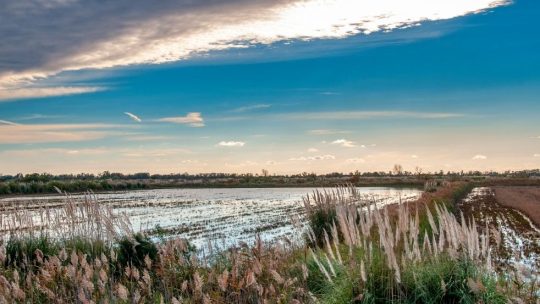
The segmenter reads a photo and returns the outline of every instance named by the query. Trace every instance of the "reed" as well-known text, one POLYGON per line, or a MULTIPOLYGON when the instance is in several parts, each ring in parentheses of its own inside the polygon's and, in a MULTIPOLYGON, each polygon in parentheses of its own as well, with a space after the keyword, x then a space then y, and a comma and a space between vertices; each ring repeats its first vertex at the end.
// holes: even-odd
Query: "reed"
POLYGON ((538 300, 538 282, 527 281, 522 273, 507 275, 495 272, 493 262, 494 231, 477 224, 473 219, 458 216, 433 196, 445 192, 450 199, 451 189, 432 192, 431 200, 382 208, 360 196, 353 187, 340 187, 335 189, 311 193, 304 201, 309 223, 308 233, 311 242, 275 244, 265 243, 256 236, 254 245, 241 244, 224 251, 216 250, 210 242, 205 255, 199 254, 186 240, 178 238, 164 238, 158 241, 133 231, 126 217, 99 203, 90 193, 84 201, 76 202, 66 196, 65 206, 55 211, 44 208, 32 211, 13 208, 2 214, 3 241, 0 247, 0 303, 318 303, 503 303, 514 302, 533 303, 538 300), (311 220, 310 216, 317 213, 331 214, 323 224, 311 220))

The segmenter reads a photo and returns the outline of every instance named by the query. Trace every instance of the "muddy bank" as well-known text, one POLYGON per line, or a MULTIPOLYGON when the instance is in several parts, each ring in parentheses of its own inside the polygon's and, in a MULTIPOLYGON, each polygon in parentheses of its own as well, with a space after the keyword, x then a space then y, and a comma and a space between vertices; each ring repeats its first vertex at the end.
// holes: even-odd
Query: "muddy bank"
POLYGON ((540 274, 540 231, 531 221, 528 217, 521 212, 509 207, 504 206, 497 201, 493 189, 486 187, 479 187, 474 189, 467 197, 458 203, 458 208, 463 213, 465 220, 470 221, 474 218, 478 229, 482 230, 486 228, 490 230, 490 244, 492 249, 491 253, 493 258, 494 266, 500 270, 508 269, 508 268, 516 270, 525 269, 526 275, 530 279, 538 279, 540 274))
POLYGON ((519 210, 525 214, 534 222, 537 227, 540 226, 540 187, 514 186, 510 187, 493 187, 496 199, 501 205, 519 210))

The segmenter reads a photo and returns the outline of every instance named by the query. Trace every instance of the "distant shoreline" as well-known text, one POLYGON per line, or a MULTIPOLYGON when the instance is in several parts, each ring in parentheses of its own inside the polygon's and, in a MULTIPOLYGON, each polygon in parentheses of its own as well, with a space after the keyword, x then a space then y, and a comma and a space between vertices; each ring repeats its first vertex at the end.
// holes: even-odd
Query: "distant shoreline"
POLYGON ((514 177, 468 176, 413 175, 393 176, 369 176, 341 175, 339 176, 297 176, 293 177, 283 176, 261 176, 218 178, 206 177, 187 179, 156 179, 152 178, 140 179, 53 179, 42 181, 31 181, 11 180, 0 182, 0 198, 43 196, 57 195, 56 188, 73 195, 85 194, 89 191, 97 194, 121 192, 140 190, 173 189, 247 188, 310 188, 314 187, 327 188, 345 185, 353 185, 357 187, 385 187, 408 188, 423 188, 426 182, 431 180, 446 181, 461 181, 470 182, 480 186, 540 186, 540 178, 514 177))

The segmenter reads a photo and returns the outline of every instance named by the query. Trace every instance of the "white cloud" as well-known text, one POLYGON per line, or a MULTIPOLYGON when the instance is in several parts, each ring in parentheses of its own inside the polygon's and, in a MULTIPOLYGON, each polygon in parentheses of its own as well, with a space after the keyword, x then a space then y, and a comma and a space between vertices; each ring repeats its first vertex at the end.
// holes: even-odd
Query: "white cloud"
POLYGON ((473 156, 472 159, 475 160, 486 160, 487 158, 487 156, 478 154, 478 155, 473 156))
POLYGON ((222 141, 218 143, 217 146, 224 147, 243 147, 245 144, 245 142, 239 141, 222 141))
POLYGON ((346 162, 349 163, 365 163, 365 160, 361 158, 349 158, 351 159, 347 159, 346 162))
POLYGON ((540 157, 540 153, 536 154, 534 154, 533 157, 540 157))
POLYGON ((411 158, 416 159, 418 158, 418 156, 413 154, 412 156, 411 154, 411 158))
POLYGON ((295 158, 291 158, 288 160, 295 161, 309 161, 328 160, 334 160, 336 156, 332 155, 320 155, 318 156, 306 156, 308 157, 303 156, 295 158))
POLYGON ((314 153, 320 151, 316 148, 308 148, 307 151, 311 153, 314 153))
POLYGON ((135 121, 138 122, 142 122, 142 121, 138 116, 133 114, 129 112, 124 112, 124 114, 125 114, 135 121))
POLYGON ((338 145, 349 148, 356 147, 356 144, 352 141, 351 141, 344 139, 338 139, 334 141, 330 144, 338 145))
POLYGON ((19 99, 42 97, 51 97, 58 96, 79 94, 96 92, 106 90, 102 87, 34 87, 10 88, 2 87, 1 78, 0 79, 0 101, 7 101, 19 99))
POLYGON ((163 122, 167 122, 179 124, 186 124, 192 127, 205 127, 204 120, 199 112, 190 112, 185 116, 173 117, 169 117, 158 119, 158 121, 163 122))
MULTIPOLYGON (((0 11, 0 19, 9 24, 25 24, 24 29, 9 27, 0 34, 6 40, 0 47, 0 53, 5 62, 11 63, 0 74, 0 87, 6 88, 30 83, 64 71, 87 69, 99 69, 138 64, 153 64, 177 61, 210 52, 292 40, 334 39, 419 25, 421 22, 448 19, 480 12, 510 2, 505 0, 406 0, 366 1, 351 0, 261 1, 180 1, 152 3, 119 0, 107 2, 88 2, 70 1, 46 10, 41 1, 22 6, 11 5, 0 11), (74 31, 77 35, 65 34, 74 31), (57 38, 50 42, 51 37, 57 38)), ((31 93, 13 92, 3 96, 11 98, 50 96, 51 92, 45 92, 40 88, 31 93)), ((61 93, 56 87, 54 97, 61 93)), ((69 94, 85 92, 78 90, 69 94)))

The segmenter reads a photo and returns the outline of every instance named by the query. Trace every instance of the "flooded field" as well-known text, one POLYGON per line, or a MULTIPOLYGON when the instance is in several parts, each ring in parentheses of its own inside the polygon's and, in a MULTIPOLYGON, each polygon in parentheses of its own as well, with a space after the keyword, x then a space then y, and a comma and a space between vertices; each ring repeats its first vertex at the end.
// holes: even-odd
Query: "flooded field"
POLYGON ((474 217, 479 228, 489 227, 495 265, 501 268, 505 268, 509 267, 519 272, 521 275, 530 280, 538 277, 540 268, 540 231, 526 215, 519 211, 499 204, 492 189, 485 187, 475 188, 459 205, 460 210, 464 213, 466 218, 474 217))
MULTIPOLYGON (((226 247, 239 241, 252 242, 256 233, 266 240, 275 240, 282 237, 297 238, 299 233, 293 227, 290 220, 291 216, 303 217, 302 197, 309 193, 313 192, 316 188, 237 188, 233 189, 163 189, 96 194, 96 199, 101 203, 111 206, 114 214, 126 214, 135 231, 144 231, 156 237, 182 236, 188 239, 198 247, 211 241, 216 245, 226 247)), ((6 232, 10 227, 9 217, 24 210, 24 216, 33 217, 33 225, 44 227, 50 224, 41 214, 45 208, 51 212, 62 207, 66 202, 65 198, 60 196, 0 198, 0 230, 6 232)), ((382 205, 402 201, 415 200, 423 192, 416 189, 409 189, 382 187, 363 187, 358 189, 364 198, 382 205)), ((84 200, 84 196, 73 196, 74 201, 84 200)))

